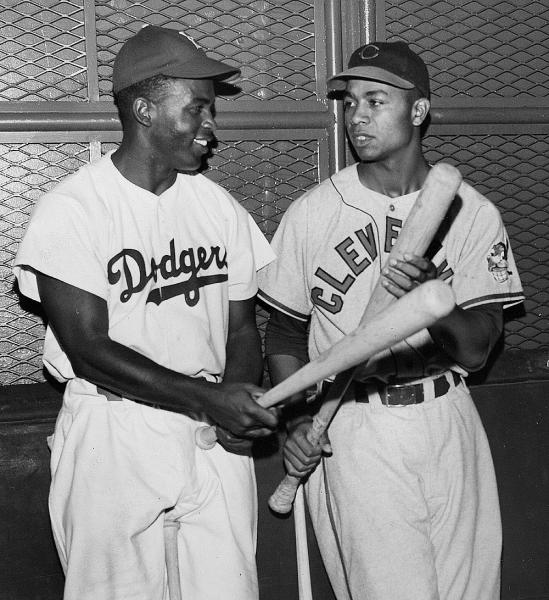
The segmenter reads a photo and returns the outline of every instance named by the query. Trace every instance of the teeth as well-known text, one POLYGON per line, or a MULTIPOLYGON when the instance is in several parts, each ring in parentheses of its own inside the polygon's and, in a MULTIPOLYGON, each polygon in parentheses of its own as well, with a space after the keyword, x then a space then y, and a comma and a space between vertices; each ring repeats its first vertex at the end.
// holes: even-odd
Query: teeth
POLYGON ((199 139, 195 138, 194 141, 196 143, 204 147, 207 146, 208 142, 207 140, 203 139, 199 139))

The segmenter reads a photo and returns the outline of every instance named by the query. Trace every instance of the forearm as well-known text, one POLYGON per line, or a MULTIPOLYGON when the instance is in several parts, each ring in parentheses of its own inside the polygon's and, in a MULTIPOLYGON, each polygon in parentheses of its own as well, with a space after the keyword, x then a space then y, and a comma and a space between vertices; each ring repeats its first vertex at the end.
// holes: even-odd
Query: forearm
POLYGON ((219 392, 217 385, 201 379, 193 378, 163 367, 145 356, 106 337, 99 337, 87 341, 87 348, 80 348, 78 352, 72 352, 70 358, 72 367, 76 375, 92 383, 113 391, 127 398, 156 405, 167 410, 183 413, 208 412, 208 405, 219 392))
MULTIPOLYGON (((308 324, 288 316, 273 308, 266 330, 265 343, 266 354, 271 383, 275 385, 286 379, 308 362, 307 342, 308 334, 308 324)), ((284 417, 288 428, 290 428, 305 418, 304 407, 305 392, 294 395, 286 401, 290 406, 286 409, 284 417)))
MULTIPOLYGON (((279 355, 268 355, 267 360, 271 382, 274 386, 279 383, 301 368, 306 363, 301 359, 292 355, 279 355)), ((292 430, 295 426, 304 421, 311 421, 310 409, 305 402, 307 392, 303 391, 292 396, 285 400, 286 408, 283 415, 285 424, 287 429, 292 430)))
POLYGON ((502 331, 503 324, 501 306, 490 306, 467 310, 457 307, 447 316, 437 322, 429 331, 434 342, 446 355, 469 372, 473 372, 482 368, 487 360, 502 331))
POLYGON ((260 337, 255 326, 249 326, 244 329, 229 335, 226 346, 226 364, 223 381, 228 382, 247 382, 259 385, 262 378, 263 366, 260 337))

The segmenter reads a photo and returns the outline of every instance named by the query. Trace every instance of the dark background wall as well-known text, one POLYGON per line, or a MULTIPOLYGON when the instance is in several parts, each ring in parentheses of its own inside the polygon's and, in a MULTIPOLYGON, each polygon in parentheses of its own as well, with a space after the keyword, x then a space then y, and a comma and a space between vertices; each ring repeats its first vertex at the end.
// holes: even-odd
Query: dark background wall
MULTIPOLYGON (((504 527, 503 600, 549 599, 548 504, 547 442, 549 435, 549 224, 549 146, 549 69, 547 32, 549 0, 467 0, 256 0, 138 0, 4 0, 0 9, 0 546, 3 559, 0 571, 0 600, 59 599, 62 577, 52 544, 47 516, 48 452, 44 439, 52 430, 61 392, 47 380, 40 361, 44 328, 39 308, 18 296, 9 268, 35 200, 73 170, 112 148, 120 140, 120 129, 111 96, 112 61, 122 42, 145 22, 183 27, 214 55, 242 67, 241 93, 218 101, 219 144, 206 175, 226 186, 249 211, 269 238, 289 204, 304 191, 351 160, 341 127, 341 108, 326 99, 326 78, 341 68, 354 46, 367 41, 405 39, 426 58, 432 78, 432 120, 424 141, 429 161, 446 160, 459 167, 466 179, 497 204, 507 225, 528 299, 509 315, 505 335, 488 368, 473 378, 473 393, 490 438, 500 489, 504 527)), ((258 558, 263 599, 297 598, 293 521, 272 516, 265 502, 282 473, 277 439, 258 447, 256 460, 261 508, 258 558)), ((316 600, 332 598, 312 537, 311 560, 316 600)), ((262 330, 266 315, 258 309, 258 324, 262 330)))

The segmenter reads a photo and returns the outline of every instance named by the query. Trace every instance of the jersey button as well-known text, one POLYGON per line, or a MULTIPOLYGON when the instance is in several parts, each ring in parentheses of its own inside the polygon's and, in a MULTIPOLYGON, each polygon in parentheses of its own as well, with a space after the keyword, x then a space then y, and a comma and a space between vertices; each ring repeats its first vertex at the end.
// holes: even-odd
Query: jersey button
POLYGON ((389 210, 392 211, 396 210, 395 209, 395 206, 392 204, 389 205, 389 210))

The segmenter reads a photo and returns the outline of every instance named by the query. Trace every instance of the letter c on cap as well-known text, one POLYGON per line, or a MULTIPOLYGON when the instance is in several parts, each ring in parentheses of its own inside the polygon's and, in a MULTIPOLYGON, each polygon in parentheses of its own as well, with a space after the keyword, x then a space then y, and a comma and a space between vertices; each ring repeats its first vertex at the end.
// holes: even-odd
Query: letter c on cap
POLYGON ((379 55, 379 47, 373 44, 369 44, 364 47, 360 52, 360 56, 363 60, 367 60, 375 58, 379 55))

